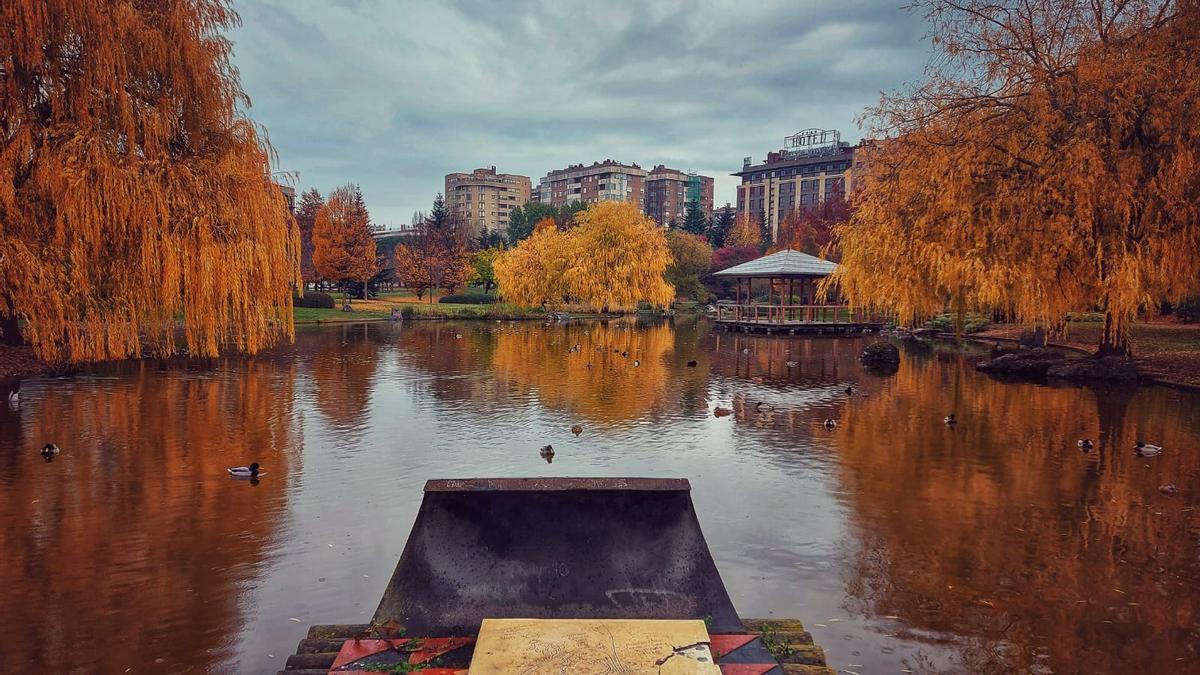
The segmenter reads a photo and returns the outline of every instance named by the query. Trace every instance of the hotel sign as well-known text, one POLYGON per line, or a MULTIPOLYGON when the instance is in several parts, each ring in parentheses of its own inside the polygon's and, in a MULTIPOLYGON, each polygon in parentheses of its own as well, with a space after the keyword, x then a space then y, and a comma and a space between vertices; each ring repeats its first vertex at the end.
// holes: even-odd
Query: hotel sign
POLYGON ((784 150, 803 150, 838 145, 840 141, 840 132, 835 130, 813 129, 804 130, 784 139, 784 150))

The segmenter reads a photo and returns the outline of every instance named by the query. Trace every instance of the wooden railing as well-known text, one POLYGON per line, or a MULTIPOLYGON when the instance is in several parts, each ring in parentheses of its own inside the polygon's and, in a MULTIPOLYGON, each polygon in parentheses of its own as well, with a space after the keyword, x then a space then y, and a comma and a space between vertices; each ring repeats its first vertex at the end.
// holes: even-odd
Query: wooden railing
POLYGON ((718 320, 752 323, 832 323, 876 323, 884 321, 884 315, 875 311, 860 309, 851 310, 847 304, 799 304, 779 305, 757 304, 723 304, 717 306, 717 316, 718 320))

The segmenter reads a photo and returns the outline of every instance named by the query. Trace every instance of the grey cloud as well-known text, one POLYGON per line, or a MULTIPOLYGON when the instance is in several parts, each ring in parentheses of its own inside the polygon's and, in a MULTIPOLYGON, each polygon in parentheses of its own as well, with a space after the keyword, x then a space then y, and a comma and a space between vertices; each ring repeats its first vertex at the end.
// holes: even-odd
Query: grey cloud
POLYGON ((500 170, 538 177, 565 164, 612 158, 648 166, 663 163, 716 176, 716 202, 731 201, 742 156, 760 157, 779 146, 784 136, 806 127, 841 128, 846 139, 857 139, 854 119, 883 92, 919 77, 927 54, 923 21, 891 2, 762 2, 610 0, 604 3, 546 0, 515 2, 456 0, 440 3, 381 0, 241 0, 242 27, 233 32, 235 60, 253 104, 250 115, 268 128, 283 170, 299 171, 299 188, 316 187, 323 192, 348 181, 359 182, 377 221, 400 224, 442 189, 444 173, 495 164, 500 170))

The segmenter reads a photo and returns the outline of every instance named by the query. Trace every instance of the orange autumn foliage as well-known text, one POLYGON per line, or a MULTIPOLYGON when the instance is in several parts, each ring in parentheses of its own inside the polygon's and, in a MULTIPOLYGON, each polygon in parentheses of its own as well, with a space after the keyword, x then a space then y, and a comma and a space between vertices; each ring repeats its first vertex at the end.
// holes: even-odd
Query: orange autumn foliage
POLYGON ((762 243, 762 233, 757 219, 749 214, 739 214, 736 218, 733 226, 726 237, 725 247, 759 247, 762 243))
POLYGON ((1070 312, 1101 310, 1106 318, 1099 353, 1126 353, 1130 326, 1140 307, 1200 292, 1200 105, 1200 4, 1157 0, 1083 3, 926 0, 917 4, 926 10, 943 53, 922 86, 886 97, 867 115, 875 142, 868 145, 852 219, 835 231, 844 258, 832 279, 854 304, 887 307, 908 323, 941 311, 946 307, 1001 311, 1024 322, 1057 325, 1070 312))
POLYGON ((640 300, 656 305, 666 305, 674 298, 674 289, 663 277, 672 260, 663 231, 631 203, 601 202, 590 206, 576 216, 576 227, 561 232, 542 221, 532 235, 496 259, 495 270, 501 292, 508 301, 524 305, 544 304, 555 308, 570 299, 597 310, 634 308, 640 300))
POLYGON ((795 209, 788 213, 780 224, 775 242, 768 249, 768 254, 787 249, 799 251, 836 262, 839 257, 831 245, 833 238, 833 231, 836 226, 848 221, 850 213, 848 203, 840 198, 830 198, 815 206, 795 209))
POLYGON ((75 0, 8 0, 0 5, 0 196, 0 319, 12 341, 19 318, 38 356, 47 360, 85 361, 138 355, 145 348, 157 353, 174 353, 177 320, 191 353, 212 356, 224 347, 252 352, 293 335, 291 297, 298 280, 298 235, 279 190, 270 182, 271 148, 240 109, 249 105, 230 60, 232 43, 221 34, 239 21, 225 0, 141 4, 75 0))
POLYGON ((371 233, 369 216, 356 186, 347 185, 332 191, 326 204, 318 209, 313 228, 313 263, 316 270, 323 278, 342 283, 353 282, 365 282, 376 272, 377 266, 375 241, 371 233))

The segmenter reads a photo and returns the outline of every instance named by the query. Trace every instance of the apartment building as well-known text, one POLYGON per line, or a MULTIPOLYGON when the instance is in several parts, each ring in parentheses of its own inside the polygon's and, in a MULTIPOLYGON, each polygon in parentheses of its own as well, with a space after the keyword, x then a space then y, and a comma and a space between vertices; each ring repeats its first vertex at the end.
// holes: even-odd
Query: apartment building
POLYGON ((579 164, 549 172, 540 180, 537 201, 557 206, 577 201, 587 203, 603 201, 630 201, 642 209, 644 202, 644 189, 647 172, 636 164, 626 164, 606 158, 603 162, 595 162, 589 166, 579 164))
POLYGON ((468 237, 477 237, 485 228, 490 231, 502 231, 507 229, 512 209, 522 206, 530 200, 532 184, 530 177, 511 174, 498 173, 495 166, 476 169, 469 173, 452 173, 445 176, 444 198, 450 214, 466 226, 468 237))
POLYGON ((686 213, 686 205, 690 202, 697 202, 706 217, 713 209, 713 178, 699 175, 694 172, 684 172, 657 164, 648 174, 645 180, 644 212, 662 226, 668 226, 671 222, 682 223, 686 213))

